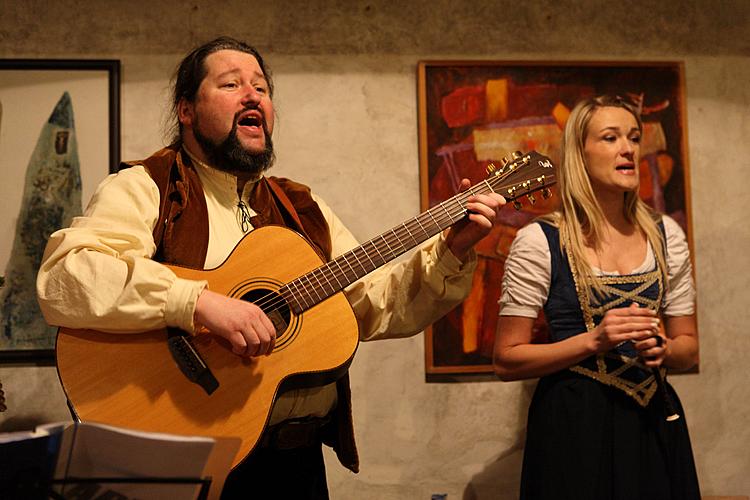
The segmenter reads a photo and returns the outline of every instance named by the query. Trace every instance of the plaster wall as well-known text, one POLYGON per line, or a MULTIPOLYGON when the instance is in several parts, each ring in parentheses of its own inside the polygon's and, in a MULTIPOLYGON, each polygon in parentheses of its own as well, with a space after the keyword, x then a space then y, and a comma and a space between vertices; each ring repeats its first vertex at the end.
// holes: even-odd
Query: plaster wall
MULTIPOLYGON (((686 409, 703 492, 707 495, 750 495, 750 429, 750 393, 745 366, 750 340, 743 332, 750 319, 748 304, 750 228, 742 212, 748 199, 742 180, 749 165, 750 41, 750 2, 702 1, 626 2, 580 1, 417 1, 411 2, 322 0, 278 2, 140 1, 0 1, 0 58, 115 58, 122 62, 122 159, 143 158, 166 143, 162 131, 169 78, 176 63, 191 46, 223 33, 245 39, 259 48, 273 70, 279 119, 275 135, 278 157, 274 172, 309 184, 324 197, 358 238, 365 240, 420 212, 417 140, 416 62, 423 59, 558 60, 681 60, 685 62, 692 214, 701 348, 701 373, 671 377, 686 409)), ((534 381, 428 384, 424 382, 423 337, 361 345, 351 369, 355 419, 362 471, 354 476, 326 454, 332 498, 395 499, 429 498, 431 493, 447 493, 449 499, 516 498, 527 407, 534 381)), ((3 431, 30 421, 47 422, 69 417, 54 368, 3 366, 0 372, 9 410, 0 416, 3 431)))

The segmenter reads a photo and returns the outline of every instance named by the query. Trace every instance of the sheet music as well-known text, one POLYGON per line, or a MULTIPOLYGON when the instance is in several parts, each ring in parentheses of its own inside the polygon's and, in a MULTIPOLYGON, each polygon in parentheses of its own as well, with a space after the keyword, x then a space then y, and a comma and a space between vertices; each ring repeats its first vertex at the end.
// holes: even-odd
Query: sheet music
MULTIPOLYGON (((55 479, 110 477, 138 478, 201 478, 203 470, 214 446, 214 438, 197 437, 145 432, 93 423, 75 423, 69 425, 64 431, 55 473, 55 479)), ((71 483, 57 486, 57 491, 65 497, 73 497, 77 499, 96 498, 104 495, 109 498, 130 499, 195 499, 199 492, 200 484, 136 483, 71 483)))

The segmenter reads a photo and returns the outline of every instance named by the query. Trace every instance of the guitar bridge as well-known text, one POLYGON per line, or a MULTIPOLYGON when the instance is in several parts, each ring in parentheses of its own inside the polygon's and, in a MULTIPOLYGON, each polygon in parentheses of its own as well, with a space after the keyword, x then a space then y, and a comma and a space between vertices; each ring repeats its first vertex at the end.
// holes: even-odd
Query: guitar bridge
POLYGON ((220 386, 218 381, 184 334, 180 330, 170 328, 169 331, 168 346, 173 358, 182 372, 190 381, 199 385, 209 396, 220 386))

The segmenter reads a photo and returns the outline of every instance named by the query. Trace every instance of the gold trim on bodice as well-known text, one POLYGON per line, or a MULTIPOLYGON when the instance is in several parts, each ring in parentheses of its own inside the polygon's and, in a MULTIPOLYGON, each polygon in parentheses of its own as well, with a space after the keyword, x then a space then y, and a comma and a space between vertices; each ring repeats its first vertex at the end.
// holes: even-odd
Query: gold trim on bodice
MULTIPOLYGON (((593 330, 597 325, 594 320, 595 317, 602 317, 609 310, 630 302, 635 302, 644 307, 660 311, 664 289, 663 277, 657 259, 655 270, 641 274, 621 276, 599 276, 604 294, 604 304, 593 305, 588 297, 595 297, 597 293, 589 293, 577 274, 574 259, 571 252, 565 252, 573 278, 587 331, 593 330), (655 300, 639 295, 654 284, 658 285, 658 295, 655 300), (633 290, 622 290, 612 285, 638 284, 633 290)), ((568 368, 574 372, 587 376, 607 385, 620 389, 642 406, 646 406, 657 389, 656 380, 649 367, 640 362, 638 357, 633 358, 613 352, 596 354, 596 370, 578 364, 568 368), (631 381, 622 375, 630 369, 640 369, 650 374, 641 382, 631 381), (614 364, 614 368, 608 366, 614 364)), ((663 378, 667 369, 660 368, 663 378)))

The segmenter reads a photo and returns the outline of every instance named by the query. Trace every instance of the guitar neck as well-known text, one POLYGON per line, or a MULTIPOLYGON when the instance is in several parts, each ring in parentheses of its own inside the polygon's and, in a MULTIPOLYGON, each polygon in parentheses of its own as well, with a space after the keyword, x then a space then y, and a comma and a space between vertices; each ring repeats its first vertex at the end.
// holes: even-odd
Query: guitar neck
POLYGON ((328 298, 364 276, 427 240, 466 216, 466 203, 470 196, 495 192, 503 195, 508 202, 554 184, 555 178, 552 164, 549 159, 535 152, 524 154, 518 152, 497 171, 492 164, 489 178, 442 202, 419 215, 389 230, 308 273, 284 285, 279 291, 295 314, 299 314, 328 298))
POLYGON ((466 201, 470 195, 491 193, 493 189, 489 181, 485 181, 433 207, 420 215, 398 225, 312 271, 288 283, 279 291, 285 298, 294 312, 298 314, 321 302, 361 278, 420 244, 466 216, 466 201))

